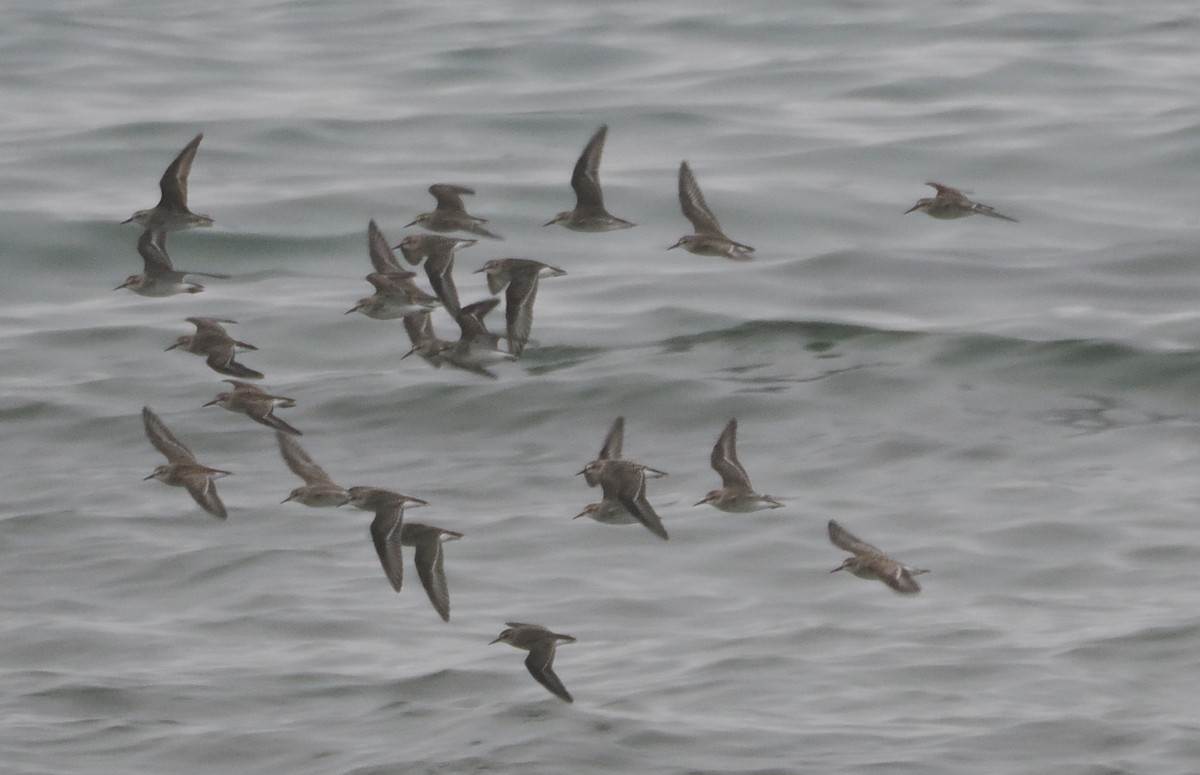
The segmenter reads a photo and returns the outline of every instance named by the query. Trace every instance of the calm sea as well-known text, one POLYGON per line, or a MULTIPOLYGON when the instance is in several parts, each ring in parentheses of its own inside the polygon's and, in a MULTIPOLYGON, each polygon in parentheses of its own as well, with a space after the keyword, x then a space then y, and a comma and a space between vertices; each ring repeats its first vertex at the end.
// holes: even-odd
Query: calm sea
MULTIPOLYGON (((25 774, 352 773, 1031 775, 1200 772, 1200 390, 1200 15, 1194 2, 870 0, 699 2, 177 2, 13 0, 0 27, 0 429, 0 771, 25 774), (481 264, 502 255, 540 259, 569 273, 541 283, 530 346, 493 381, 411 359, 401 323, 342 314, 366 294, 368 219, 397 243, 440 181, 474 187, 466 205, 505 238, 461 250, 455 268, 464 302, 487 297, 481 264), (197 315, 232 319, 267 387, 299 402, 280 414, 305 431, 301 443, 338 483, 387 486, 431 501, 408 517, 466 534, 445 548, 453 619, 440 621, 411 570, 398 596, 382 576, 362 512, 279 503, 299 481, 284 466, 269 430, 206 403, 223 387, 201 358, 164 350, 197 315), (206 133, 191 175, 191 205, 217 226, 169 235, 176 266, 231 275, 196 295, 156 299, 111 290, 141 267, 128 214, 156 203, 161 171, 196 132, 206 133), (647 489, 672 538, 571 517, 600 496, 577 477, 617 415, 627 417, 625 456, 670 472, 647 489), (236 472, 218 484, 230 519, 209 518, 181 490, 141 479, 163 460, 142 434, 140 409, 150 405, 204 463, 236 472), (604 235, 541 226, 573 203, 569 170, 600 124, 611 126, 601 169, 609 210, 640 225, 604 235), (686 158, 728 235, 759 250, 747 264, 665 250, 689 229, 676 202, 676 169, 686 158), (757 488, 786 501, 786 508, 738 516, 692 505, 718 484, 708 452, 729 417, 740 419, 739 453, 757 488), (830 517, 909 564, 931 569, 915 598, 831 570, 846 556, 825 537, 830 517), (536 622, 579 639, 559 649, 555 668, 577 702, 561 704, 526 674, 523 651, 489 643, 508 621, 536 622), (1021 222, 904 215, 930 179, 962 188, 1021 222)), ((437 312, 437 334, 456 338, 454 322, 437 312)))

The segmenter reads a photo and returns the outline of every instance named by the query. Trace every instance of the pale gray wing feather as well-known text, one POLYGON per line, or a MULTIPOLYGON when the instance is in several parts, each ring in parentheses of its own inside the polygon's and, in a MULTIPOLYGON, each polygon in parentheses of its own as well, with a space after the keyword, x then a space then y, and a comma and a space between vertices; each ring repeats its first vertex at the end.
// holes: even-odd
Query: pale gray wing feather
POLYGON ((165 425, 149 407, 144 407, 142 413, 145 431, 148 438, 154 447, 167 458, 168 462, 173 464, 186 463, 197 463, 196 459, 191 451, 174 437, 165 425))

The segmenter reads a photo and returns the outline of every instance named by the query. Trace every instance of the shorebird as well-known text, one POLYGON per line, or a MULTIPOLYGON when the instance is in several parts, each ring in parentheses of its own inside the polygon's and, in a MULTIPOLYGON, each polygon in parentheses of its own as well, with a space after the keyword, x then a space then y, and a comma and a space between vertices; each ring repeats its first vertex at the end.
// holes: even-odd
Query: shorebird
POLYGON ((978 214, 1017 223, 1017 219, 1001 214, 988 205, 972 201, 961 190, 935 182, 930 181, 925 184, 932 187, 937 191, 935 197, 919 199, 905 214, 917 211, 923 212, 932 217, 945 220, 955 219, 978 214))
POLYGON ((145 480, 155 479, 169 485, 185 487, 195 502, 212 515, 223 520, 227 518, 227 512, 218 494, 213 480, 230 474, 230 472, 212 468, 199 464, 191 451, 174 437, 153 411, 148 407, 144 407, 142 413, 145 432, 152 445, 167 458, 168 463, 157 467, 145 480))
POLYGON ((736 448, 737 420, 732 418, 725 427, 712 451, 710 460, 712 468, 722 477, 722 489, 710 491, 703 499, 694 505, 698 506, 707 503, 722 511, 738 513, 751 512, 766 509, 781 508, 783 504, 771 496, 758 494, 752 488, 747 472, 737 459, 736 448))
POLYGON ((347 489, 349 497, 349 504, 361 510, 368 511, 377 511, 397 506, 401 506, 409 508, 417 508, 429 504, 425 500, 387 489, 369 486, 354 486, 347 489))
POLYGON ((385 574, 394 590, 401 592, 403 577, 402 546, 416 547, 414 562, 420 580, 432 605, 444 621, 449 621, 450 609, 448 588, 445 577, 442 544, 446 541, 461 539, 464 534, 423 524, 404 522, 404 509, 427 505, 426 501, 382 488, 357 486, 349 488, 350 504, 362 510, 374 512, 375 517, 370 526, 371 537, 385 574))
POLYGON ((221 392, 212 400, 202 405, 205 407, 215 405, 232 412, 245 414, 256 422, 279 431, 295 435, 303 435, 300 431, 273 414, 276 407, 290 408, 295 406, 295 401, 290 398, 273 395, 253 384, 235 379, 227 379, 223 382, 233 385, 233 391, 221 392))
POLYGON ((208 216, 191 212, 188 208, 188 178, 194 158, 204 134, 200 133, 183 149, 165 170, 160 180, 161 199, 153 209, 137 211, 123 223, 133 222, 144 227, 173 231, 196 227, 205 227, 213 225, 213 220, 208 216))
POLYGON ((497 294, 507 286, 505 309, 509 352, 518 358, 529 339, 532 323, 532 311, 538 288, 539 275, 545 272, 545 276, 559 276, 567 274, 564 270, 534 260, 519 258, 503 258, 490 260, 475 273, 486 273, 489 289, 492 294, 497 294))
POLYGON ((432 212, 422 213, 404 227, 418 225, 431 231, 442 232, 464 231, 497 240, 504 239, 481 225, 487 223, 486 219, 475 217, 466 212, 461 195, 475 195, 474 189, 461 186, 448 184, 434 184, 429 187, 428 191, 436 200, 437 204, 432 212))
POLYGON ((371 296, 360 299, 345 314, 358 312, 367 317, 378 320, 393 320, 429 311, 441 305, 441 301, 419 289, 411 279, 416 275, 411 272, 386 274, 371 273, 364 278, 376 288, 376 292, 371 296))
POLYGON ((456 248, 475 245, 477 240, 431 235, 408 235, 396 246, 410 264, 416 266, 424 259, 426 273, 435 294, 452 316, 456 316, 460 309, 459 299, 452 275, 453 264, 456 248))
POLYGON ((448 348, 452 347, 454 343, 439 338, 434 334, 430 317, 430 313, 426 311, 403 317, 403 323, 412 347, 405 355, 401 356, 401 360, 411 355, 416 354, 436 368, 440 368, 444 361, 443 354, 448 348))
MULTIPOLYGON (((591 487, 595 487, 600 481, 598 477, 604 461, 619 460, 622 455, 625 421, 622 415, 615 419, 606 436, 596 459, 588 463, 577 475, 584 475, 586 483, 591 487)), ((640 467, 650 472, 653 478, 667 477, 667 473, 645 466, 640 467)))
POLYGON ((599 503, 590 504, 576 517, 587 516, 597 521, 612 524, 632 524, 625 518, 626 513, 664 541, 669 538, 660 518, 648 502, 645 491, 645 480, 648 471, 656 478, 667 475, 665 473, 631 461, 607 459, 592 461, 580 472, 591 486, 601 485, 603 497, 599 503))
POLYGON ((613 216, 605 209, 598 171, 608 129, 607 125, 602 125, 596 131, 583 150, 573 169, 571 184, 577 199, 575 209, 558 213, 546 226, 558 223, 571 230, 585 232, 602 232, 630 228, 635 224, 613 216))
POLYGON ((500 301, 496 298, 491 298, 462 307, 457 317, 461 332, 460 338, 454 342, 442 342, 436 351, 428 351, 429 341, 416 345, 400 359, 406 358, 414 353, 438 358, 444 363, 496 380, 498 376, 487 367, 495 363, 514 360, 515 356, 498 348, 500 335, 489 332, 483 319, 500 301))
POLYGON ((444 621, 450 621, 450 607, 449 594, 443 566, 444 560, 443 544, 448 541, 461 539, 464 534, 438 527, 417 523, 402 523, 399 533, 399 546, 415 547, 414 560, 418 576, 433 607, 444 621))
POLYGON ((553 670, 553 662, 558 641, 575 644, 576 639, 571 636, 552 632, 542 626, 517 622, 506 622, 507 628, 488 645, 502 642, 530 652, 524 663, 534 679, 558 698, 569 703, 573 703, 573 698, 553 670))
POLYGON ((126 288, 139 295, 151 297, 164 297, 180 293, 199 293, 205 289, 202 284, 186 280, 186 276, 198 276, 221 279, 228 279, 229 275, 221 274, 175 270, 171 260, 166 251, 165 242, 166 231, 161 228, 146 228, 137 241, 137 250, 143 260, 143 273, 131 275, 120 285, 113 290, 126 288))
POLYGON ((374 271, 364 278, 376 288, 375 295, 361 299, 346 314, 359 312, 368 317, 381 320, 400 318, 436 307, 440 303, 437 299, 418 288, 412 280, 415 274, 401 268, 390 246, 375 222, 371 220, 368 225, 368 250, 374 271))
POLYGON ((258 350, 253 345, 233 339, 221 324, 237 324, 234 320, 203 317, 189 317, 184 320, 196 326, 196 334, 180 336, 167 350, 181 349, 193 354, 206 356, 208 366, 219 373, 243 379, 261 379, 264 375, 237 362, 235 356, 238 350, 258 350))
POLYGON ((294 500, 311 507, 337 507, 350 501, 350 495, 346 490, 334 483, 325 471, 313 461, 306 451, 290 436, 277 430, 276 436, 281 454, 289 469, 303 480, 305 485, 296 488, 280 503, 286 503, 294 500))
POLYGON ((735 260, 749 260, 755 248, 729 239, 723 232, 715 216, 707 204, 691 170, 687 162, 683 161, 680 166, 678 180, 678 196, 683 214, 693 225, 695 233, 681 238, 667 250, 681 247, 696 255, 723 257, 735 260))
POLYGON ((653 533, 666 540, 668 535, 657 514, 646 499, 644 483, 648 472, 653 479, 666 476, 666 472, 621 459, 624 433, 624 417, 617 417, 607 433, 597 458, 589 462, 577 475, 583 475, 589 487, 601 486, 603 498, 600 502, 587 505, 575 518, 586 517, 605 524, 642 524, 653 533))
POLYGON ((907 594, 915 594, 920 591, 920 587, 913 577, 920 574, 929 573, 924 569, 916 569, 898 562, 885 554, 877 548, 859 539, 840 526, 836 521, 831 519, 828 524, 828 533, 832 543, 843 550, 851 552, 853 556, 846 558, 842 565, 829 572, 845 570, 860 578, 881 581, 898 593, 907 594))

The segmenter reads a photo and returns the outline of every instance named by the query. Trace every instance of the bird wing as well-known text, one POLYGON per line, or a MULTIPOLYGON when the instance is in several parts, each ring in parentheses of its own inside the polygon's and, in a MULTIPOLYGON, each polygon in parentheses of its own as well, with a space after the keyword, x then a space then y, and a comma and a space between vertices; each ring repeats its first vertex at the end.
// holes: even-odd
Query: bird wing
POLYGON ((965 195, 961 190, 933 181, 926 181, 925 185, 929 186, 934 188, 938 196, 945 196, 966 199, 965 195))
POLYGON ((174 437, 165 425, 149 407, 144 407, 142 413, 145 432, 152 445, 166 457, 171 464, 189 463, 195 464, 197 460, 191 451, 174 437))
POLYGON ((403 324, 411 343, 415 347, 419 346, 436 337, 433 332, 429 311, 424 311, 403 317, 403 324))
POLYGON ((533 305, 537 295, 539 266, 520 267, 512 272, 506 295, 506 319, 509 352, 519 357, 531 333, 533 305))
POLYGON ((873 554, 882 554, 879 549, 861 540, 839 525, 836 521, 831 519, 828 524, 828 534, 832 543, 842 549, 856 555, 873 554))
POLYGON ((150 276, 160 276, 175 270, 165 248, 166 231, 162 229, 148 228, 142 232, 138 240, 137 249, 143 260, 145 273, 150 276))
POLYGON ((591 208, 604 209, 603 196, 598 175, 598 170, 608 130, 607 125, 601 125, 596 131, 583 150, 575 165, 571 179, 571 185, 577 197, 577 209, 587 209, 591 208))
POLYGON ((300 431, 282 419, 274 415, 274 405, 269 397, 264 400, 254 400, 248 406, 247 415, 257 422, 278 431, 294 435, 304 435, 300 431))
POLYGON ((393 251, 374 220, 370 220, 368 226, 368 249, 370 260, 376 272, 382 273, 399 272, 403 271, 397 260, 393 251))
POLYGON ((463 307, 456 316, 464 339, 472 340, 479 336, 491 336, 483 319, 489 313, 499 304, 499 298, 489 298, 463 307))
POLYGON ((237 324, 236 320, 205 317, 193 317, 184 318, 186 322, 192 323, 196 327, 197 331, 196 335, 206 337, 216 335, 228 337, 228 334, 222 324, 237 324))
POLYGON ((455 284, 452 275, 454 258, 453 243, 451 245, 432 250, 428 253, 425 262, 425 269, 433 291, 446 309, 453 315, 457 315, 461 308, 455 284))
POLYGON ((465 211, 465 207, 461 198, 461 194, 473 195, 476 191, 466 187, 449 184, 434 184, 428 188, 429 193, 434 196, 437 202, 436 209, 440 211, 465 211))
POLYGON ((235 343, 231 338, 225 341, 216 343, 208 347, 207 351, 206 362, 208 366, 219 373, 239 378, 260 379, 265 376, 261 373, 235 361, 235 343))
POLYGON ((444 572, 442 542, 439 530, 415 524, 413 526, 405 525, 405 536, 415 547, 414 563, 417 569, 418 575, 432 605, 444 621, 450 621, 450 605, 448 588, 444 572))
POLYGON ((1013 222, 1018 222, 1017 219, 1011 217, 1000 213, 990 206, 983 203, 971 202, 971 210, 976 213, 991 217, 1013 222))
POLYGON ((618 461, 625 464, 611 465, 600 483, 605 498, 619 502, 625 509, 654 534, 666 541, 669 537, 659 517, 647 500, 645 492, 645 472, 640 465, 623 461, 618 461))
POLYGON ((555 638, 551 636, 531 647, 525 662, 526 667, 534 679, 558 698, 569 703, 574 702, 572 697, 552 668, 555 651, 555 638))
POLYGON ((696 233, 714 235, 724 237, 716 217, 708 206, 691 170, 686 161, 682 161, 679 170, 678 195, 683 214, 693 225, 696 233))
POLYGON ((223 520, 227 518, 227 511, 219 496, 211 475, 201 471, 186 474, 183 478, 185 487, 195 502, 215 517, 223 520))
POLYGON ((165 170, 160 180, 160 186, 161 196, 159 206, 179 211, 187 211, 188 185, 188 179, 194 158, 204 134, 200 133, 183 149, 165 170))
POLYGON ((920 592, 920 587, 913 577, 909 569, 897 562, 895 572, 877 574, 880 580, 896 592, 903 594, 915 594, 920 592))
POLYGON ((277 432, 277 439, 281 454, 289 469, 295 474, 305 481, 306 485, 316 485, 323 484, 338 487, 323 469, 313 461, 306 451, 289 435, 277 432))
POLYGON ((615 420, 606 436, 597 458, 601 460, 608 459, 620 459, 622 455, 623 438, 625 421, 623 416, 619 416, 615 420))
POLYGON ((403 578, 403 563, 401 549, 401 536, 403 521, 403 504, 394 504, 389 506, 384 506, 376 511, 375 517, 370 526, 370 531, 374 546, 385 574, 394 590, 400 592, 403 578))
POLYGON ((713 448, 710 460, 712 468, 721 476, 723 487, 736 487, 748 490, 752 489, 747 473, 738 460, 736 452, 736 441, 737 423, 736 419, 731 419, 726 426, 713 448))
POLYGON ((433 297, 423 292, 411 279, 416 276, 413 272, 386 273, 374 272, 365 276, 366 280, 375 288, 378 294, 400 299, 415 301, 422 296, 432 301, 433 297))

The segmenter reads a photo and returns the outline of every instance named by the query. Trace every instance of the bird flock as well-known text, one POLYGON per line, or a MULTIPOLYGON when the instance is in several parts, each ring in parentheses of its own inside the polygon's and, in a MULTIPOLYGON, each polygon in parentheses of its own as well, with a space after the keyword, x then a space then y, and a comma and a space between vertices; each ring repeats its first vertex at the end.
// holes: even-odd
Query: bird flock
MULTIPOLYGON (((478 240, 445 235, 458 231, 493 240, 504 239, 486 226, 488 220, 468 214, 462 198, 476 193, 461 185, 435 184, 427 189, 437 202, 434 210, 417 215, 405 228, 417 226, 435 233, 409 234, 393 248, 373 219, 367 225, 368 253, 373 271, 364 277, 375 291, 346 311, 377 320, 401 320, 412 346, 400 359, 416 355, 437 369, 444 365, 496 380, 495 364, 518 359, 529 344, 539 279, 567 274, 564 270, 535 260, 514 257, 491 259, 474 272, 484 274, 492 297, 462 305, 452 276, 456 251, 476 244, 478 240), (436 335, 430 318, 440 306, 458 324, 459 338, 445 341, 436 335), (504 292, 505 334, 491 332, 484 321, 504 292), (416 272, 403 268, 393 251, 398 249, 411 267, 423 265, 432 294, 416 285, 416 272)), ((304 482, 282 500, 316 508, 349 506, 375 514, 369 532, 385 577, 397 593, 403 588, 403 547, 413 548, 416 573, 435 611, 445 622, 450 620, 450 597, 445 573, 443 544, 464 537, 461 532, 405 520, 405 511, 429 505, 425 500, 384 488, 338 485, 296 440, 303 433, 274 413, 296 405, 293 398, 275 395, 247 380, 263 380, 264 374, 237 360, 238 354, 258 349, 228 333, 229 319, 193 316, 185 320, 196 328, 166 348, 198 355, 232 387, 205 404, 241 414, 275 431, 279 452, 288 469, 304 482)), ((188 208, 188 177, 203 136, 198 133, 169 164, 160 180, 161 199, 154 208, 138 211, 125 221, 143 227, 136 246, 144 268, 117 287, 149 298, 198 293, 205 289, 195 278, 228 279, 227 275, 175 269, 167 252, 166 233, 213 225, 213 219, 188 208)), ((620 416, 612 424, 596 457, 578 472, 590 488, 600 487, 602 498, 575 515, 611 525, 639 524, 664 541, 670 534, 647 498, 647 481, 665 477, 667 472, 623 458, 625 420, 620 416)), ((214 482, 232 472, 205 466, 179 441, 148 405, 141 411, 146 438, 167 460, 145 478, 184 488, 199 506, 219 520, 229 515, 214 482)), ((598 172, 609 127, 601 125, 587 142, 573 169, 570 182, 576 198, 575 208, 557 214, 544 226, 559 225, 577 232, 606 232, 636 225, 607 212, 598 172)), ((722 484, 696 503, 734 514, 783 507, 780 499, 756 492, 737 456, 737 419, 730 419, 716 441, 709 459, 722 484)), ((750 261, 755 248, 727 237, 708 205, 686 160, 677 174, 680 209, 695 230, 666 249, 683 248, 695 255, 750 261)), ((830 520, 827 532, 832 543, 852 555, 831 572, 845 570, 860 578, 878 580, 902 595, 921 591, 914 577, 929 571, 904 565, 830 520)), ((536 681, 565 703, 574 700, 552 668, 557 644, 577 640, 535 624, 510 622, 495 640, 530 652, 524 664, 536 681)), ((937 195, 917 201, 907 212, 922 212, 941 220, 978 214, 1008 221, 1014 220, 948 186, 929 181, 937 195)))

